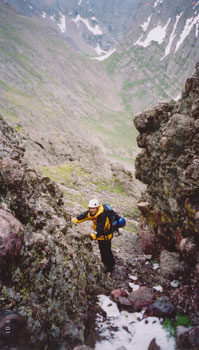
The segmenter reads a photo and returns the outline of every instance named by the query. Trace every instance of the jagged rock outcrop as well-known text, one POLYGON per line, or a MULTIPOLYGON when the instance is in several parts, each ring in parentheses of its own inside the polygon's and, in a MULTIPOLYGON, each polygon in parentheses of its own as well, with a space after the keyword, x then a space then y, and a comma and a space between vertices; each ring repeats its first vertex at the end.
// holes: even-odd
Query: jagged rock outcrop
POLYGON ((17 132, 7 125, 0 116, 0 221, 1 245, 5 244, 3 249, 0 245, 0 254, 7 258, 0 265, 0 283, 1 293, 0 306, 2 311, 9 305, 10 310, 24 316, 27 322, 27 328, 30 335, 29 340, 37 345, 37 349, 45 349, 53 344, 57 349, 64 348, 68 349, 76 344, 81 344, 84 339, 84 323, 87 315, 88 301, 88 293, 103 284, 98 258, 93 253, 92 246, 89 238, 83 234, 74 233, 70 226, 70 216, 66 211, 63 200, 63 195, 57 185, 48 178, 42 177, 23 160, 24 151, 17 132), (9 245, 7 239, 8 235, 12 240, 9 245))
POLYGON ((198 194, 199 188, 199 63, 197 63, 195 72, 186 82, 181 98, 177 101, 171 101, 168 103, 161 103, 152 109, 135 116, 134 124, 140 133, 137 140, 139 147, 143 149, 141 153, 137 156, 135 164, 136 170, 136 178, 143 182, 147 185, 147 189, 141 200, 139 207, 142 214, 139 233, 141 238, 142 246, 146 252, 157 256, 165 249, 171 251, 176 251, 180 254, 180 258, 193 267, 199 262, 199 251, 198 247, 199 237, 199 227, 198 223, 199 211, 199 198, 198 194))

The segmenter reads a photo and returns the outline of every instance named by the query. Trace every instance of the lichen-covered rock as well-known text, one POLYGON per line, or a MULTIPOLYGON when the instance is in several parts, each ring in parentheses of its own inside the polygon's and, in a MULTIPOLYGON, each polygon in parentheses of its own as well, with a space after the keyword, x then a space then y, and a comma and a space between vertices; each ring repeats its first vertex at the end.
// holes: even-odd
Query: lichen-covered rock
POLYGON ((173 280, 178 278, 183 274, 185 269, 184 268, 183 264, 180 261, 180 257, 178 253, 172 252, 170 252, 165 250, 161 252, 160 259, 160 271, 163 277, 169 280, 173 280))
POLYGON ((1 268, 3 264, 8 263, 8 261, 11 261, 19 254, 21 247, 23 241, 24 233, 23 225, 12 215, 4 210, 0 209, 0 268, 1 268))
POLYGON ((75 232, 70 228, 70 215, 64 205, 62 192, 56 184, 47 177, 43 177, 26 163, 23 158, 24 151, 18 134, 0 117, 0 234, 1 241, 0 250, 0 256, 6 255, 8 257, 16 256, 17 259, 6 259, 3 271, 0 275, 1 294, 0 305, 1 310, 6 310, 6 305, 10 305, 10 311, 25 317, 30 335, 29 341, 40 349, 44 350, 50 347, 71 349, 75 344, 84 342, 84 324, 87 316, 89 292, 93 291, 97 288, 106 286, 108 282, 102 277, 100 263, 93 251, 91 241, 86 235, 75 232))
MULTIPOLYGON (((148 210, 144 210, 140 207, 142 215, 140 229, 140 237, 143 237, 143 232, 155 242, 159 242, 159 255, 164 248, 171 251, 178 251, 181 257, 188 263, 194 266, 197 262, 198 251, 199 227, 199 198, 198 194, 199 186, 199 64, 197 64, 195 72, 192 77, 187 80, 181 99, 167 103, 162 103, 150 110, 135 116, 134 123, 139 132, 138 140, 138 146, 142 148, 142 152, 137 156, 135 164, 136 172, 136 178, 148 185, 146 191, 142 197, 141 202, 148 203, 148 210)), ((155 251, 150 248, 150 252, 154 255, 155 251)), ((146 239, 142 240, 142 245, 146 239)))

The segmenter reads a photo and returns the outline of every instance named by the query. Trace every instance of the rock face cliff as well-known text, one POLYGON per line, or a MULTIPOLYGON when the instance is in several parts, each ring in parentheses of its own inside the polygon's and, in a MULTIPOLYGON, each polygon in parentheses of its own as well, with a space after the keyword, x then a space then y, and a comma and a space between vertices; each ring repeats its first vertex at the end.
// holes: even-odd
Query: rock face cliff
POLYGON ((198 274, 199 260, 199 251, 198 247, 199 235, 199 131, 199 64, 197 64, 195 72, 186 82, 181 97, 178 101, 171 101, 168 103, 161 103, 152 109, 135 116, 135 125, 140 133, 137 140, 139 147, 143 149, 136 159, 136 177, 141 181, 145 183, 147 187, 139 204, 142 215, 139 232, 141 239, 142 247, 146 253, 152 254, 157 257, 165 249, 173 252, 177 252, 179 259, 189 266, 194 271, 198 274))
MULTIPOLYGON (((0 284, 1 294, 0 303, 1 311, 6 310, 8 305, 10 311, 25 317, 32 344, 36 344, 37 349, 44 349, 52 344, 58 349, 62 347, 69 349, 75 341, 81 343, 84 338, 84 323, 86 318, 88 305, 88 292, 101 284, 102 280, 99 261, 93 253, 90 239, 83 234, 74 233, 70 225, 70 216, 66 211, 63 200, 63 195, 56 184, 46 177, 42 177, 23 160, 24 149, 17 133, 5 123, 2 117, 0 117, 0 284)), ((3 330, 1 328, 0 345, 2 347, 2 334, 3 330)))

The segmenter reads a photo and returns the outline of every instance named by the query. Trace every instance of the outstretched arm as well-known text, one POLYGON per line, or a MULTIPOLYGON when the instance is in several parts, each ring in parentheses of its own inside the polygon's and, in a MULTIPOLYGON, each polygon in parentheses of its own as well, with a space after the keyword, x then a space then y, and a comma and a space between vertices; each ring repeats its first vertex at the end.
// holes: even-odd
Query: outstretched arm
POLYGON ((72 222, 76 224, 78 224, 87 220, 88 220, 88 215, 89 211, 88 210, 84 212, 79 215, 80 216, 74 217, 72 218, 72 222))

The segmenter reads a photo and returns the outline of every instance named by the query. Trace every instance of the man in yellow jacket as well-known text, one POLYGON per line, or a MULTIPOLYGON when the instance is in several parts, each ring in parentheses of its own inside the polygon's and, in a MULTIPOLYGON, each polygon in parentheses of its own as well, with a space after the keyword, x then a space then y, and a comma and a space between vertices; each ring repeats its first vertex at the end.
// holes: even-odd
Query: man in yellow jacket
POLYGON ((112 232, 110 219, 108 217, 107 213, 104 209, 103 205, 101 205, 97 199, 93 199, 89 201, 88 210, 82 213, 76 217, 71 219, 74 224, 79 224, 87 220, 91 220, 93 223, 93 228, 96 233, 91 233, 91 238, 98 241, 102 261, 104 265, 104 273, 112 272, 114 267, 115 263, 111 248, 111 240, 113 236, 112 232))

